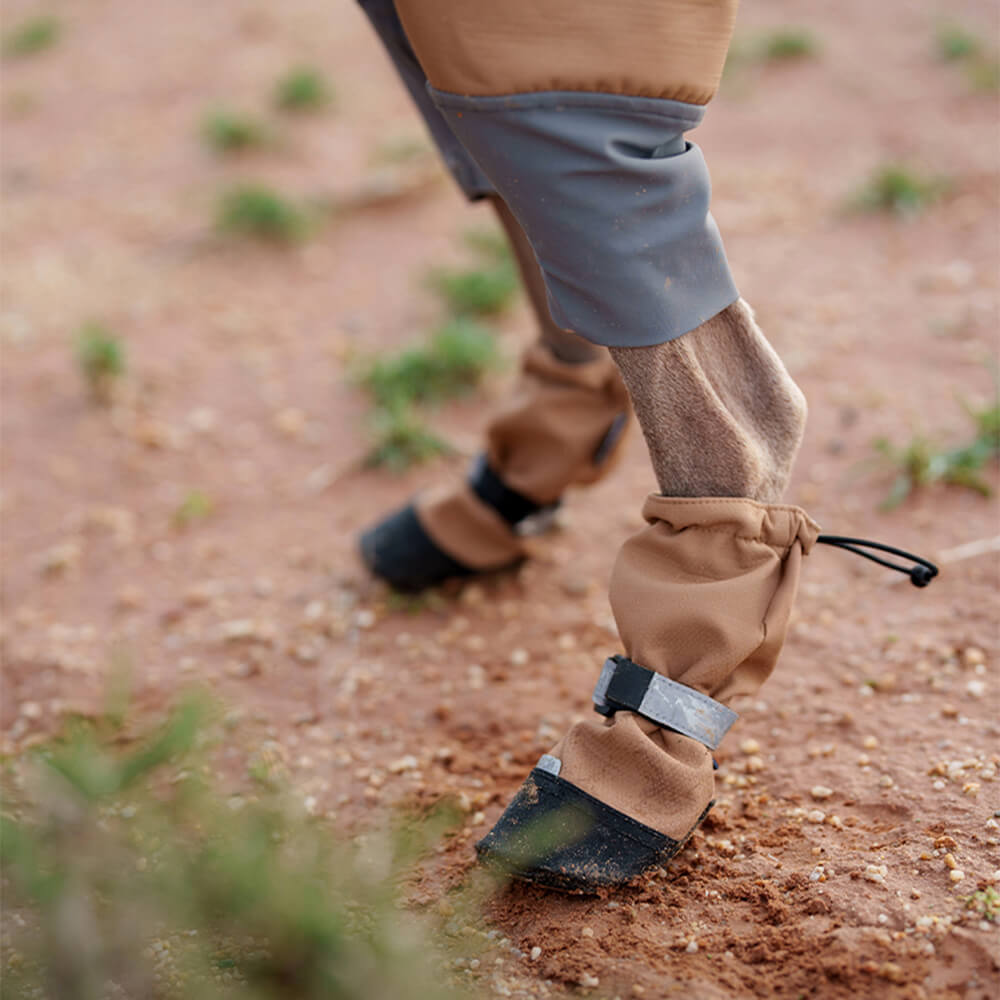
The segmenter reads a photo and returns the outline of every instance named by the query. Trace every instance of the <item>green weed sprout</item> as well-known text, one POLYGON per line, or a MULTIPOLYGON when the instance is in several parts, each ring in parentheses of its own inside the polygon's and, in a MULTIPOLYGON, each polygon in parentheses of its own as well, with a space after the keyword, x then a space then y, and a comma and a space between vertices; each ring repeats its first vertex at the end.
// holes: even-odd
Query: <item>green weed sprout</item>
POLYGON ((190 490, 175 512, 173 517, 174 523, 177 527, 183 528, 210 515, 214 509, 214 504, 211 498, 201 490, 190 490))
POLYGON ((264 186, 250 184, 236 187, 223 195, 218 208, 217 225, 222 232, 248 236, 275 243, 294 243, 304 238, 308 230, 308 220, 304 211, 276 192, 264 186))
POLYGON ((49 16, 36 16, 25 21, 13 29, 4 39, 3 50, 6 55, 20 57, 36 54, 53 46, 58 40, 61 30, 61 24, 56 18, 49 16))
POLYGON ((964 898, 966 908, 976 913, 983 919, 996 922, 1000 919, 1000 892, 992 886, 988 886, 979 890, 964 898))
POLYGON ((78 336, 76 346, 76 357, 79 368, 94 398, 100 402, 108 402, 113 394, 115 384, 125 371, 125 350, 123 342, 100 324, 91 322, 85 325, 78 336))
POLYGON ((288 111, 316 110, 330 103, 333 96, 331 89, 320 72, 312 67, 300 67, 290 71, 278 81, 275 90, 275 104, 280 109, 288 111))
POLYGON ((941 177, 926 177, 903 165, 890 164, 877 169, 851 200, 852 207, 862 211, 883 211, 906 217, 915 216, 941 198, 950 188, 950 181, 941 177))
POLYGON ((1000 59, 995 55, 989 56, 981 53, 966 62, 966 73, 970 84, 975 91, 986 93, 997 93, 1000 89, 1000 59))
POLYGON ((760 57, 765 61, 787 61, 811 57, 818 53, 819 47, 817 40, 810 32, 797 28, 782 28, 762 37, 759 42, 760 57))
POLYGON ((370 161, 373 166, 395 166, 407 164, 427 158, 433 155, 433 150, 425 139, 410 135, 399 135, 384 140, 371 152, 370 161))
POLYGON ((935 38, 937 53, 941 59, 960 64, 964 69, 970 85, 975 92, 994 93, 1000 90, 1000 61, 995 50, 991 52, 985 50, 980 36, 957 22, 945 21, 938 25, 935 38))
POLYGON ((985 497, 992 495, 992 487, 980 473, 987 465, 1000 459, 1000 395, 991 405, 977 409, 966 404, 965 408, 974 425, 974 437, 963 446, 949 450, 939 449, 925 436, 917 435, 905 446, 895 446, 885 438, 875 441, 876 449, 897 472, 889 494, 879 507, 884 511, 894 510, 918 489, 938 484, 952 485, 971 489, 985 497))
POLYGON ((220 153, 239 152, 264 145, 268 137, 265 125, 251 116, 220 108, 209 112, 202 121, 201 130, 202 139, 209 148, 220 153))
POLYGON ((390 1000, 445 1000, 459 996, 443 983, 445 958, 429 925, 402 910, 395 886, 416 853, 427 850, 433 818, 421 822, 405 845, 387 837, 385 847, 362 849, 340 842, 325 820, 310 817, 286 783, 259 783, 240 794, 216 786, 210 761, 212 714, 204 702, 189 700, 175 710, 157 732, 137 740, 106 720, 76 723, 52 742, 5 762, 0 852, 5 877, 4 997, 47 996, 97 1000, 109 997, 154 997, 158 1000, 219 1000, 238 996, 263 1000, 390 1000))
POLYGON ((393 472, 402 472, 413 465, 422 463, 436 457, 450 454, 453 450, 447 442, 433 433, 409 405, 399 404, 388 407, 376 408, 372 418, 373 443, 365 459, 365 465, 372 468, 385 468, 393 472))
POLYGON ((498 354, 494 337, 491 332, 474 321, 460 318, 449 322, 432 334, 427 343, 407 348, 395 356, 382 356, 370 361, 358 380, 371 395, 378 408, 393 409, 413 403, 435 403, 464 394, 479 384, 486 373, 498 365, 498 354))
POLYGON ((817 56, 821 49, 820 41, 810 32, 801 28, 789 26, 755 36, 736 35, 731 42, 723 70, 723 80, 732 86, 739 87, 744 71, 771 63, 793 62, 817 56))
POLYGON ((503 237, 488 231, 475 231, 466 235, 466 243, 479 259, 480 266, 462 270, 435 269, 428 277, 429 286, 439 295, 453 314, 458 316, 473 315, 485 316, 499 314, 509 305, 519 287, 518 273, 510 248, 503 237))
POLYGON ((954 21, 944 21, 937 26, 935 37, 935 46, 939 57, 946 61, 961 61, 979 53, 981 48, 980 39, 965 27, 954 21))

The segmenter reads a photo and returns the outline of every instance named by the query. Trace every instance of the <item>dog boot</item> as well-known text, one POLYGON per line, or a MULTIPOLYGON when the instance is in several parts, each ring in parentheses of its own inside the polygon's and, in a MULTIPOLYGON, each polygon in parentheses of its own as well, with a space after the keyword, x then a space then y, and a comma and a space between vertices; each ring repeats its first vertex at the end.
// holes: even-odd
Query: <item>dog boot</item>
POLYGON ((628 420, 628 396, 615 365, 605 350, 591 361, 572 363, 560 360, 544 343, 535 343, 524 354, 520 381, 514 396, 488 426, 486 451, 475 461, 465 483, 429 491, 366 531, 359 540, 362 557, 370 570, 398 590, 414 592, 455 577, 498 570, 516 565, 526 554, 521 530, 529 519, 557 506, 566 487, 594 482, 608 471, 628 420))
POLYGON ((673 858, 706 814, 714 798, 713 752, 737 716, 729 706, 736 696, 754 694, 773 669, 784 639, 803 559, 817 539, 818 527, 800 508, 727 498, 668 498, 649 496, 642 512, 649 526, 624 544, 612 574, 610 600, 626 653, 606 661, 593 700, 604 720, 579 722, 542 758, 490 833, 476 846, 482 861, 525 880, 571 892, 587 892, 625 882, 673 858))

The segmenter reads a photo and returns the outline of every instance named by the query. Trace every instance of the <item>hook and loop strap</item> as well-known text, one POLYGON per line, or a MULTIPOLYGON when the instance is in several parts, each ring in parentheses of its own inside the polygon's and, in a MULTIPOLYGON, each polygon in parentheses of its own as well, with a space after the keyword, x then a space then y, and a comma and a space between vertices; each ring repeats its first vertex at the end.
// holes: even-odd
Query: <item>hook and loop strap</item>
POLYGON ((914 586, 922 588, 927 586, 938 574, 938 567, 933 563, 921 557, 898 548, 869 540, 844 536, 820 534, 817 539, 817 543, 827 544, 853 553, 908 576, 914 586), (915 564, 911 566, 903 565, 880 557, 864 550, 871 549, 891 554, 910 561, 915 564))
POLYGON ((697 691, 645 668, 625 657, 616 655, 606 660, 593 695, 595 711, 608 717, 619 710, 633 711, 660 726, 693 738, 714 751, 738 717, 736 713, 720 703, 697 691))

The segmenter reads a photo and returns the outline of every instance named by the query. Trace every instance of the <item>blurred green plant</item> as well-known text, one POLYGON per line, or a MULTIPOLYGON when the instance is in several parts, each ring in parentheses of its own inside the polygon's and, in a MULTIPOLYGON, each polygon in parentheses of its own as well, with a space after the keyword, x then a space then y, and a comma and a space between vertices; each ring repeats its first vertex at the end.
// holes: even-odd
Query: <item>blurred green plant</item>
POLYGON ((205 518, 213 512, 214 504, 211 498, 199 489, 189 491, 175 512, 173 518, 174 523, 177 527, 184 528, 197 521, 205 518))
POLYGON ((443 815, 413 821, 390 838, 360 847, 340 843, 323 820, 312 818, 281 782, 258 783, 250 794, 231 794, 215 785, 209 761, 212 714, 206 703, 193 698, 177 708, 155 734, 138 741, 107 719, 76 723, 50 743, 5 762, 0 852, 5 880, 2 996, 84 1000, 217 1000, 235 996, 264 1000, 441 1000, 458 995, 445 985, 444 956, 429 924, 402 910, 395 885, 454 817, 443 815))
POLYGON ((731 41, 723 71, 723 81, 731 88, 735 86, 738 90, 745 81, 743 77, 750 69, 762 67, 770 63, 790 62, 814 57, 820 54, 821 44, 814 34, 803 28, 787 26, 757 35, 747 35, 737 34, 731 41))
POLYGON ((849 206, 859 211, 888 212, 904 217, 913 217, 937 201, 951 189, 950 179, 938 176, 924 176, 905 165, 890 164, 877 168, 849 201, 849 206))
POLYGON ((1000 90, 1000 58, 995 50, 991 51, 986 50, 981 36, 958 22, 952 21, 943 21, 937 27, 935 37, 935 46, 939 57, 946 61, 958 63, 963 67, 971 88, 975 91, 990 93, 994 93, 1000 90))
POLYGON ((26 56, 38 53, 52 47, 58 40, 61 33, 61 23, 56 17, 43 15, 30 18, 13 28, 4 38, 2 48, 5 55, 16 57, 26 56))
POLYGON ((890 492, 879 507, 886 512, 895 509, 917 490, 937 484, 961 486, 975 491, 986 497, 992 494, 991 484, 981 475, 983 469, 1000 459, 1000 393, 991 404, 980 408, 962 403, 974 425, 974 437, 960 448, 942 449, 924 435, 915 435, 906 445, 896 446, 883 437, 874 444, 887 466, 896 473, 890 492))
POLYGON ((935 45, 938 56, 945 61, 955 61, 962 60, 979 53, 981 46, 980 39, 972 32, 957 22, 949 20, 941 22, 937 25, 935 36, 935 45))
POLYGON ((330 103, 333 98, 333 91, 323 76, 317 69, 309 67, 299 67, 290 71, 277 82, 275 89, 275 104, 280 109, 288 111, 316 110, 330 103))
POLYGON ((760 59, 764 61, 784 61, 807 58, 818 54, 820 47, 816 37, 808 30, 792 27, 778 29, 763 36, 758 40, 760 59))
POLYGON ((967 909, 971 910, 977 914, 983 919, 995 922, 1000 920, 1000 892, 992 886, 987 886, 963 898, 967 909))
POLYGON ((373 443, 365 459, 365 465, 375 468, 385 468, 393 472, 401 472, 413 465, 422 463, 432 458, 449 454, 454 450, 449 444, 431 431, 416 411, 407 404, 376 408, 371 418, 373 443))
POLYGON ((465 243, 479 259, 479 267, 455 270, 447 269, 434 269, 428 276, 429 287, 438 294, 454 315, 494 315, 500 313, 510 304, 519 287, 519 279, 515 262, 508 243, 500 234, 492 231, 472 231, 465 236, 465 243))
POLYGON ((262 185, 247 184, 238 186, 224 193, 219 204, 217 219, 218 228, 223 232, 248 236, 275 243, 294 243, 304 238, 308 234, 309 220, 305 211, 275 191, 262 185))
POLYGON ((216 108, 204 116, 201 126, 201 136, 206 145, 214 151, 222 153, 238 152, 264 145, 269 139, 268 129, 264 123, 250 115, 221 108, 216 108))
POLYGON ((974 90, 986 93, 997 93, 1000 89, 1000 57, 981 54, 972 58, 966 62, 966 73, 970 84, 974 90))
POLYGON ((111 400, 117 380, 124 374, 126 366, 124 343, 100 323, 90 322, 83 326, 76 340, 76 357, 78 366, 95 400, 106 404, 111 400))
POLYGON ((372 152, 369 158, 370 163, 375 166, 395 166, 410 163, 414 161, 432 157, 434 152, 427 140, 419 136, 407 135, 400 135, 387 138, 379 143, 372 152))
POLYGON ((486 373, 498 366, 499 360, 495 339, 491 331, 469 319, 457 318, 450 321, 433 333, 425 344, 412 346, 395 355, 382 355, 367 362, 361 371, 358 380, 371 395, 377 408, 395 410, 416 402, 435 403, 467 393, 478 385, 486 373))

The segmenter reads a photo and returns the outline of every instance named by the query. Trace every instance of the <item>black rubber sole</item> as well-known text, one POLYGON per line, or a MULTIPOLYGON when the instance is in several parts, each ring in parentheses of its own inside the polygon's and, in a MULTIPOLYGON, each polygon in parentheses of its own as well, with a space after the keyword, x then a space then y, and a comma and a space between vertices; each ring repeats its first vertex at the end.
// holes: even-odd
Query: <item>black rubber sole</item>
POLYGON ((683 840, 674 840, 598 800, 573 784, 535 767, 492 830, 475 846, 481 863, 516 879, 573 894, 585 894, 627 883, 646 872, 669 862, 681 849, 711 808, 711 802, 683 840))
POLYGON ((448 579, 475 575, 477 571, 465 566, 439 549, 422 527, 412 503, 385 518, 359 537, 359 547, 361 558, 369 570, 400 592, 415 593, 441 583, 448 579))

